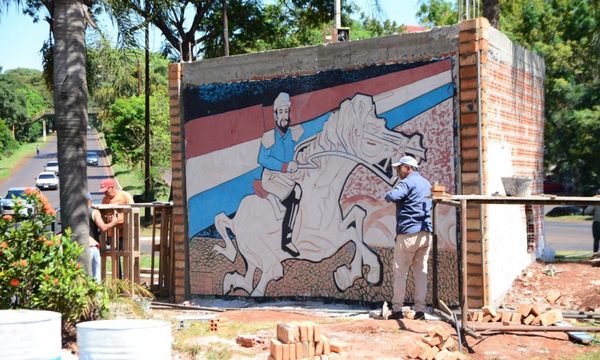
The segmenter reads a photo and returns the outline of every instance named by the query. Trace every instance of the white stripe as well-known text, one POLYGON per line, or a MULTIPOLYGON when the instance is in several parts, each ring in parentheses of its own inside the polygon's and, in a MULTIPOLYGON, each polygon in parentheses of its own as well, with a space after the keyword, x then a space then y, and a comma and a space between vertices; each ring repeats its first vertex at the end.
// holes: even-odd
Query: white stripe
POLYGON ((221 184, 244 174, 254 169, 259 166, 257 161, 261 138, 259 138, 200 156, 186 160, 186 167, 187 179, 186 183, 188 199, 192 196, 221 184), (211 169, 211 171, 204 171, 207 169, 211 169))
MULTIPOLYGON (((188 175, 186 181, 188 198, 242 175, 258 167, 257 159, 261 138, 253 140, 186 160, 186 171, 188 175), (205 172, 204 169, 219 169, 205 172)), ((382 114, 426 93, 446 84, 452 81, 451 70, 444 72, 374 96, 377 114, 382 114)))
POLYGON ((384 93, 378 94, 373 97, 376 107, 376 113, 379 115, 395 108, 409 101, 438 88, 452 81, 451 71, 449 70, 430 77, 416 81, 410 84, 388 91, 384 93))

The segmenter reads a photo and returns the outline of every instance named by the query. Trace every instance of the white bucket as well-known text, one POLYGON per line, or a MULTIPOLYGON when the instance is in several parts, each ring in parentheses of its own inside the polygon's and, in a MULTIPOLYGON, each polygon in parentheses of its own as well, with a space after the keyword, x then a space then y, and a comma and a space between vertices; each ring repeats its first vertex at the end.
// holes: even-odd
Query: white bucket
POLYGON ((33 359, 56 360, 61 358, 62 351, 61 340, 61 313, 41 310, 30 310, 20 309, 18 310, 0 310, 0 359, 7 360, 19 359, 20 360, 33 359))
POLYGON ((117 359, 130 360, 141 359, 145 360, 152 359, 171 359, 171 327, 169 322, 156 320, 127 319, 119 320, 102 320, 86 322, 77 324, 77 340, 80 360, 92 359, 96 360, 107 359, 117 359))

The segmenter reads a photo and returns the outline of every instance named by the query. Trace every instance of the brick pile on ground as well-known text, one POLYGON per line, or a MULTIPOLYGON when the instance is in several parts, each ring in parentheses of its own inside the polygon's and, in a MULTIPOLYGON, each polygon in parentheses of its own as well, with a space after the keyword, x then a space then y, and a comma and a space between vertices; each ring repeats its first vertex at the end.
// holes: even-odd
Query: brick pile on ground
POLYGON ((339 341, 331 340, 327 337, 321 334, 321 329, 319 325, 311 322, 295 322, 291 323, 277 323, 277 339, 270 339, 270 349, 269 360, 302 360, 306 359, 321 360, 335 360, 350 359, 348 353, 351 349, 350 345, 339 341))
POLYGON ((467 359, 466 355, 458 351, 457 352, 458 343, 445 329, 440 326, 428 327, 427 330, 428 334, 413 343, 409 348, 408 357, 412 359, 431 360, 458 360, 467 359))
POLYGON ((476 311, 468 313, 468 320, 470 321, 482 323, 495 322, 500 322, 504 325, 539 325, 546 326, 554 324, 563 320, 561 309, 551 309, 543 312, 538 305, 532 304, 519 304, 516 311, 502 310, 497 310, 490 306, 485 306, 481 308, 481 311, 476 311))

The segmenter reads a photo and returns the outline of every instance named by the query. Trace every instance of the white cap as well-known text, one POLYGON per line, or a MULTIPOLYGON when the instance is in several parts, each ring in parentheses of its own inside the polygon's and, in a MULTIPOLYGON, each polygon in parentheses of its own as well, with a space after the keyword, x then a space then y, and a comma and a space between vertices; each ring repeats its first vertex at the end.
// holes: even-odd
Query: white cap
POLYGON ((286 92, 281 92, 274 101, 273 105, 273 109, 276 110, 281 107, 285 106, 289 107, 291 103, 290 100, 289 94, 285 93, 286 92))
POLYGON ((400 158, 398 162, 392 164, 392 167, 397 167, 403 164, 411 166, 417 169, 418 169, 418 164, 416 159, 410 156, 404 156, 400 158))

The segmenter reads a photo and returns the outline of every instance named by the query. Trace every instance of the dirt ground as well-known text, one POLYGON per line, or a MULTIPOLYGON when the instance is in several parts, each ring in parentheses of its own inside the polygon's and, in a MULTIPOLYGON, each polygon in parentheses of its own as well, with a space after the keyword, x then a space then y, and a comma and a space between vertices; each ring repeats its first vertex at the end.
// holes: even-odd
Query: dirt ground
MULTIPOLYGON (((219 330, 185 338, 186 345, 194 344, 195 356, 191 356, 189 351, 175 351, 174 357, 180 359, 206 358, 225 359, 268 359, 268 340, 276 335, 275 331, 277 322, 310 321, 321 325, 321 333, 333 339, 352 344, 351 359, 407 359, 407 350, 411 343, 427 333, 427 328, 436 325, 441 325, 451 333, 456 334, 452 327, 444 321, 390 320, 377 320, 368 318, 364 312, 353 316, 341 316, 337 313, 324 314, 304 309, 279 310, 271 308, 246 308, 239 310, 230 310, 212 314, 220 319, 219 330), (244 348, 235 343, 235 337, 241 335, 253 336, 262 343, 250 348, 244 348), (214 349, 219 349, 215 354, 214 349)), ((600 268, 584 263, 556 263, 551 266, 539 262, 530 265, 515 282, 500 306, 514 309, 520 303, 535 303, 542 309, 560 308, 566 312, 575 311, 594 311, 600 315, 600 268), (549 290, 560 290, 561 296, 553 305, 544 298, 549 290)), ((587 359, 600 358, 600 347, 596 341, 589 345, 582 345, 570 341, 566 333, 556 332, 524 332, 520 333, 498 333, 494 335, 485 335, 478 339, 467 337, 467 342, 472 351, 467 356, 472 359, 572 359, 583 353, 589 353, 587 359)), ((173 310, 162 310, 154 309, 155 316, 169 316, 173 310)), ((600 321, 591 321, 587 325, 600 326, 600 321)), ((180 314, 190 312, 179 310, 180 314)), ((176 341, 182 345, 182 338, 176 341)), ((579 321, 578 326, 585 324, 579 321)), ((178 344, 177 349, 183 348, 178 344)))
MULTIPOLYGON (((427 329, 436 325, 442 326, 456 338, 456 333, 449 323, 435 320, 376 320, 368 317, 368 310, 352 311, 331 306, 324 311, 305 307, 271 306, 236 308, 232 305, 229 309, 221 308, 209 311, 153 306, 149 313, 152 318, 172 321, 173 327, 173 359, 185 360, 196 359, 267 359, 269 354, 268 339, 276 337, 276 324, 280 322, 309 321, 321 325, 321 335, 350 344, 352 348, 348 359, 406 359, 410 344, 427 334, 427 329), (259 344, 249 348, 242 347, 235 342, 236 337, 242 335, 254 337, 259 344), (218 319, 217 331, 210 331, 209 318, 218 319)), ((535 303, 542 310, 560 308, 564 314, 580 311, 593 312, 600 318, 600 269, 588 263, 555 263, 551 265, 538 262, 529 266, 513 284, 499 307, 514 309, 521 303, 535 303), (547 302, 546 297, 549 290, 558 290, 562 296, 554 303, 547 302)), ((600 359, 600 341, 594 340, 591 345, 578 344, 570 340, 565 332, 508 332, 483 335, 478 339, 468 336, 464 353, 472 359, 600 359)), ((74 343, 70 349, 64 349, 63 359, 77 359, 77 347, 74 343)), ((600 319, 576 322, 575 326, 600 326, 600 319)))

